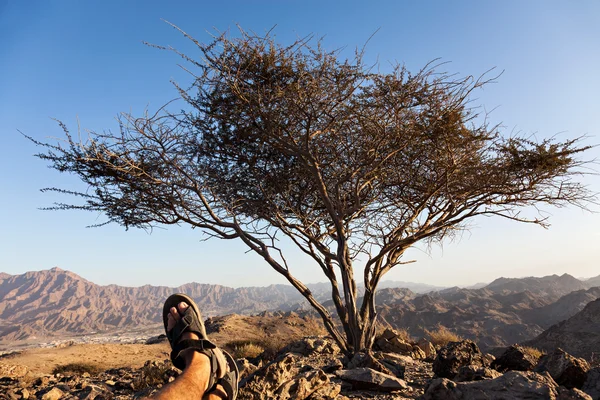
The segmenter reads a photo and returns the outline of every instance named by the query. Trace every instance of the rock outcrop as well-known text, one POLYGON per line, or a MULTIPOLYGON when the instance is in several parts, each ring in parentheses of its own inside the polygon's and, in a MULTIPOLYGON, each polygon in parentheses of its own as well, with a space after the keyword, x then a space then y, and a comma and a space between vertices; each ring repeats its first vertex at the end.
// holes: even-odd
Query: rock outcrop
POLYGON ((530 351, 518 345, 512 345, 499 357, 492 362, 491 367, 501 372, 504 372, 509 370, 526 371, 532 371, 538 363, 539 358, 530 351))
POLYGON ((553 379, 560 385, 570 388, 581 388, 586 381, 588 372, 590 367, 586 360, 574 357, 560 349, 557 349, 551 353, 541 357, 534 371, 541 373, 548 372, 553 379))
POLYGON ((451 379, 455 377, 461 367, 470 365, 476 367, 487 367, 489 364, 475 343, 469 340, 457 342, 451 342, 445 347, 439 350, 433 364, 433 371, 438 377, 451 379))
POLYGON ((591 396, 595 400, 600 400, 600 366, 589 370, 587 375, 586 380, 582 388, 582 390, 591 396))
POLYGON ((591 400, 590 396, 576 389, 572 390, 561 388, 548 375, 544 375, 533 372, 510 371, 495 379, 458 383, 445 378, 440 378, 433 380, 426 390, 422 400, 467 400, 512 399, 545 400, 558 399, 563 400, 570 399, 591 400))

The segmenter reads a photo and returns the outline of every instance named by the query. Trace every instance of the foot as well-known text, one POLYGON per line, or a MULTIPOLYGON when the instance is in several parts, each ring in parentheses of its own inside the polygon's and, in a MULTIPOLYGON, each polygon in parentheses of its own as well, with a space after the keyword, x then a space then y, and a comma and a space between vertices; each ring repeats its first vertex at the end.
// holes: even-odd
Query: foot
MULTIPOLYGON (((208 356, 193 349, 187 349, 182 353, 186 366, 186 370, 192 366, 197 367, 201 370, 206 372, 206 378, 205 380, 208 384, 208 377, 210 373, 210 360, 208 356)), ((184 302, 180 302, 177 307, 172 307, 167 317, 167 332, 171 331, 175 326, 187 309, 190 306, 184 302)), ((196 340, 201 339, 198 335, 192 332, 184 332, 181 336, 181 340, 191 339, 196 340)))
POLYGON ((193 379, 208 377, 208 380, 200 379, 204 383, 203 388, 209 390, 212 398, 225 394, 226 398, 233 399, 237 398, 237 388, 239 377, 239 372, 234 359, 228 353, 223 351, 208 339, 198 306, 188 295, 177 293, 167 298, 163 307, 163 322, 172 349, 171 356, 174 365, 183 371, 182 377, 189 376, 197 376, 193 379))

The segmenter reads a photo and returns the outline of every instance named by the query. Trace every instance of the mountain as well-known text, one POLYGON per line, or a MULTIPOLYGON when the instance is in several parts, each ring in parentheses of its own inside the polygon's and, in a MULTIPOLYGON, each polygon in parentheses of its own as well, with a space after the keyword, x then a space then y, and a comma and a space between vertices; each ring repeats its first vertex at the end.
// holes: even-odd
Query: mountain
POLYGON ((571 292, 589 288, 585 283, 568 274, 564 274, 560 276, 556 275, 541 277, 511 278, 498 278, 488 285, 484 287, 496 293, 515 293, 528 291, 534 294, 546 297, 555 301, 559 298, 571 292))
POLYGON ((545 306, 527 311, 522 314, 522 318, 531 323, 534 323, 545 329, 557 323, 567 319, 574 315, 583 309, 586 305, 600 297, 600 287, 594 287, 587 290, 580 290, 572 292, 562 297, 555 302, 545 306))
POLYGON ((585 308, 573 316, 566 320, 554 325, 542 333, 534 339, 523 343, 545 351, 551 351, 558 347, 571 354, 578 357, 590 358, 600 353, 600 299, 596 299, 585 306, 585 308))
MULTIPOLYGON (((234 313, 247 315, 270 311, 290 311, 311 310, 310 306, 294 288, 288 285, 233 288, 217 285, 190 283, 174 288, 160 286, 124 287, 115 285, 99 286, 71 272, 54 268, 50 270, 14 275, 2 274, 0 281, 0 340, 8 341, 34 337, 69 336, 152 326, 162 323, 160 313, 164 299, 173 292, 183 292, 195 299, 203 311, 204 318, 234 313)), ((600 297, 600 288, 581 289, 581 282, 568 275, 515 279, 499 278, 482 289, 448 288, 419 294, 410 289, 394 287, 379 289, 376 298, 378 314, 393 327, 408 329, 411 335, 420 337, 428 330, 434 330, 441 324, 462 336, 476 341, 485 349, 524 341, 534 338, 554 323, 572 316, 583 309, 586 304, 600 297)), ((325 283, 307 285, 315 297, 335 314, 335 308, 330 296, 330 285, 325 283)))
POLYGON ((546 328, 579 312, 590 302, 600 298, 600 288, 582 289, 581 282, 569 275, 553 275, 548 277, 513 279, 501 278, 480 289, 467 289, 455 287, 408 298, 405 293, 397 294, 398 300, 394 299, 393 293, 385 293, 385 302, 378 302, 378 314, 395 328, 406 328, 411 335, 418 337, 423 336, 426 330, 435 330, 440 323, 461 336, 475 341, 484 349, 502 347, 527 340, 541 334, 546 328))
POLYGON ((425 293, 433 291, 438 291, 446 288, 427 284, 412 282, 400 281, 396 281, 390 280, 388 281, 382 281, 379 285, 379 289, 394 288, 405 288, 415 293, 425 293))
MULTIPOLYGON (((102 286, 94 284, 71 272, 54 268, 50 270, 30 272, 5 278, 0 281, 0 338, 7 340, 23 339, 33 336, 43 337, 64 334, 81 334, 98 331, 107 331, 130 326, 145 326, 162 322, 160 311, 165 298, 174 292, 186 293, 196 300, 202 309, 205 317, 234 313, 241 314, 251 314, 267 310, 287 310, 299 308, 299 303, 304 301, 300 294, 292 287, 287 285, 273 285, 266 287, 249 287, 236 289, 218 285, 191 283, 174 288, 160 286, 124 287, 114 285, 102 286)), ((316 296, 320 293, 317 287, 316 296)))
POLYGON ((592 278, 590 278, 584 281, 584 284, 588 286, 589 287, 596 287, 600 286, 600 275, 592 278))

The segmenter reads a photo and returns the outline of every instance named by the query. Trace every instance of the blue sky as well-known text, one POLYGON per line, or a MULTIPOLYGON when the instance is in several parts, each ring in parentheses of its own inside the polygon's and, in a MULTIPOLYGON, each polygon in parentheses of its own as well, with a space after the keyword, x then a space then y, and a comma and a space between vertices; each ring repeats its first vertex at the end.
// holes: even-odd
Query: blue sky
MULTIPOLYGON (((0 164, 0 222, 0 271, 16 274, 58 266, 75 272, 96 283, 131 285, 156 284, 175 285, 191 281, 240 286, 283 282, 266 264, 233 241, 201 241, 202 235, 184 226, 145 232, 113 226, 91 229, 84 227, 102 220, 102 215, 74 212, 51 212, 38 210, 60 198, 39 192, 40 187, 82 188, 73 176, 60 175, 32 156, 38 149, 19 134, 18 130, 37 139, 62 136, 54 118, 64 121, 74 133, 80 128, 101 131, 115 128, 117 113, 155 108, 178 96, 170 81, 189 82, 188 76, 176 65, 182 60, 173 54, 144 46, 143 41, 190 50, 190 43, 160 19, 171 21, 202 41, 209 41, 209 31, 233 29, 237 25, 261 33, 273 28, 279 41, 286 43, 311 33, 323 38, 326 48, 345 48, 348 53, 374 35, 367 48, 367 59, 386 67, 389 61, 400 61, 415 71, 436 57, 449 62, 444 69, 463 75, 478 75, 493 67, 504 72, 497 82, 477 94, 477 101, 492 112, 491 121, 502 123, 507 134, 518 130, 541 138, 556 135, 562 139, 588 134, 587 144, 600 144, 599 106, 600 80, 597 70, 600 63, 600 3, 596 1, 561 2, 555 1, 318 1, 230 1, 226 2, 92 1, 0 1, 0 164)), ((469 284, 502 276, 535 276, 566 272, 578 277, 600 275, 600 215, 572 209, 549 210, 552 224, 550 229, 485 218, 472 221, 472 230, 457 240, 432 249, 415 249, 406 256, 418 262, 391 271, 387 279, 425 282, 440 285, 469 284)), ((307 282, 323 281, 317 270, 297 252, 290 250, 295 264, 293 272, 307 282)), ((592 191, 600 192, 600 179, 590 176, 584 178, 592 191)), ((599 158, 600 151, 594 148, 585 158, 599 158)))

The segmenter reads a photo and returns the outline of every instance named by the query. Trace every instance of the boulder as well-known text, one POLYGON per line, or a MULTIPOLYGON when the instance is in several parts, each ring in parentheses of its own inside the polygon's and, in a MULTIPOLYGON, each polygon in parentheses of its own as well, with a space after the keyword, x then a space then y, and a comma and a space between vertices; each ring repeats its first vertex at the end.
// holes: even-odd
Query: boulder
POLYGON ((486 366, 483 356, 476 344, 470 340, 465 340, 457 342, 452 342, 438 351, 432 366, 433 372, 439 377, 451 379, 457 374, 460 367, 470 365, 477 367, 481 367, 486 366))
POLYGON ((468 365, 459 368, 458 372, 454 378, 454 381, 458 382, 462 382, 475 381, 489 379, 494 379, 502 375, 501 373, 493 369, 485 367, 477 367, 472 365, 468 365))
POLYGON ((398 336, 399 335, 398 332, 392 329, 386 328, 382 334, 380 335, 379 339, 391 340, 393 338, 398 336))
POLYGON ((150 345, 155 344, 164 343, 168 342, 167 336, 164 334, 160 334, 160 335, 153 337, 148 338, 145 343, 145 344, 150 345))
POLYGON ((298 374, 299 368, 295 365, 298 363, 299 357, 292 354, 287 354, 279 360, 276 360, 255 372, 240 382, 240 399, 250 399, 257 400, 267 398, 276 398, 275 394, 282 385, 292 380, 293 377, 298 374))
POLYGON ((600 400, 600 367, 596 367, 589 370, 587 374, 586 380, 582 388, 582 390, 592 397, 595 400, 600 400))
POLYGON ((382 373, 369 368, 357 368, 350 370, 340 370, 335 373, 337 377, 352 384, 353 390, 369 390, 390 392, 402 390, 407 388, 407 385, 405 381, 394 376, 382 373))
POLYGON ((251 363, 245 358, 240 358, 242 359, 237 359, 236 362, 240 375, 240 379, 244 379, 245 378, 256 371, 258 367, 251 363))
POLYGON ((431 381, 422 397, 423 400, 487 400, 491 399, 506 400, 512 399, 545 400, 565 400, 569 399, 590 400, 591 398, 580 391, 561 388, 548 376, 529 371, 510 371, 495 379, 457 383, 445 378, 439 378, 431 381))
POLYGON ((422 338, 417 344, 418 347, 425 353, 426 359, 433 360, 436 356, 436 350, 433 344, 428 340, 424 338, 422 338))
POLYGON ((427 356, 426 355, 425 351, 421 349, 418 345, 416 345, 412 347, 412 350, 410 354, 413 359, 418 360, 426 359, 427 356))
POLYGON ((410 354, 413 350, 413 346, 409 343, 397 336, 390 339, 386 339, 383 337, 379 338, 376 343, 379 348, 383 351, 388 352, 402 354, 410 354))
POLYGON ((372 353, 358 352, 353 357, 347 364, 347 369, 350 370, 358 368, 369 368, 385 374, 391 375, 395 373, 389 369, 386 365, 376 358, 374 356, 372 353))
POLYGON ((41 397, 42 400, 58 400, 64 397, 65 393, 59 389, 55 387, 45 392, 41 397))
POLYGON ((333 341, 333 340, 322 337, 307 337, 292 343, 282 350, 282 352, 288 352, 300 354, 305 356, 309 356, 315 353, 324 354, 329 354, 334 355, 339 353, 339 348, 333 341))
POLYGON ((333 399, 338 395, 341 390, 341 385, 331 383, 328 376, 321 370, 311 370, 298 375, 295 378, 284 383, 275 391, 276 398, 283 399, 296 399, 300 400, 309 398, 314 399, 333 399))
POLYGON ((559 386, 557 400, 596 400, 586 393, 576 388, 569 389, 563 386, 559 386))
POLYGON ((501 372, 505 372, 509 370, 528 371, 532 371, 538 363, 539 358, 531 354, 531 352, 526 351, 522 346, 516 345, 512 345, 498 358, 494 360, 491 367, 501 372))
POLYGON ((494 362, 496 358, 491 354, 487 353, 482 355, 482 362, 485 367, 491 367, 492 363, 494 362))
POLYGON ((539 362, 534 371, 539 373, 548 372, 553 379, 560 385, 570 388, 576 388, 581 389, 587 378, 587 374, 590 369, 589 364, 583 359, 574 357, 565 352, 561 349, 556 349, 555 351, 540 358, 539 362))

